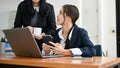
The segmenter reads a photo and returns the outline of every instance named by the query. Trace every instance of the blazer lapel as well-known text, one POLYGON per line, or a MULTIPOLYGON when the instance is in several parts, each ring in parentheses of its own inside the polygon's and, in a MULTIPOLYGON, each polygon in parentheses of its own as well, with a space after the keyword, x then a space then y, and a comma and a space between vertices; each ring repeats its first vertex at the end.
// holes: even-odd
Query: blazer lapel
POLYGON ((70 45, 71 43, 70 48, 73 47, 73 46, 76 42, 76 40, 78 36, 78 28, 75 24, 72 34, 71 39, 70 45))

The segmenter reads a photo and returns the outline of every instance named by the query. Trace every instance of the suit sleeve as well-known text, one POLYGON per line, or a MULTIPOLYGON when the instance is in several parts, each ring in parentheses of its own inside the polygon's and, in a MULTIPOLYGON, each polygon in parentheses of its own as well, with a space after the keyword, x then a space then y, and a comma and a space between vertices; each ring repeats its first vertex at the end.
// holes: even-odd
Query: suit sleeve
POLYGON ((49 6, 49 13, 47 19, 47 24, 49 28, 49 32, 48 30, 46 34, 53 34, 55 32, 56 28, 55 15, 53 6, 49 6))
POLYGON ((80 56, 84 56, 82 57, 86 56, 90 57, 95 56, 96 52, 94 48, 94 46, 90 39, 89 38, 88 34, 86 30, 83 30, 81 34, 82 46, 83 47, 79 49, 82 51, 82 55, 80 56))
POLYGON ((14 24, 14 28, 22 27, 22 5, 21 2, 18 6, 15 19, 14 24))

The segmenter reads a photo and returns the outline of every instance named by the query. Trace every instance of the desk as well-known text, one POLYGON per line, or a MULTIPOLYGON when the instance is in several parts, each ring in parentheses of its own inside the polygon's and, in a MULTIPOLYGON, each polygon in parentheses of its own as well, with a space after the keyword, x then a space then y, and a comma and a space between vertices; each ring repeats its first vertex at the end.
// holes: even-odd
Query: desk
POLYGON ((44 67, 49 68, 47 67, 52 68, 108 68, 112 66, 114 66, 120 63, 120 58, 116 58, 104 57, 98 57, 86 58, 88 59, 84 58, 83 59, 79 58, 67 57, 51 58, 44 58, 46 59, 38 58, 29 58, 23 57, 7 56, 0 56, 0 65, 11 65, 15 66, 13 65, 22 66, 27 66, 32 68, 33 67, 44 67))

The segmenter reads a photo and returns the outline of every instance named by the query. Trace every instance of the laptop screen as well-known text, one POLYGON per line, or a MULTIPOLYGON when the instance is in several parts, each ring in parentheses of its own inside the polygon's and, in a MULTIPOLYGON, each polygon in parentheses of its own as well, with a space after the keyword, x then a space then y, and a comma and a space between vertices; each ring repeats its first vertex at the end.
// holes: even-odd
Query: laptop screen
POLYGON ((14 29, 9 29, 3 30, 3 31, 5 35, 13 50, 16 56, 31 57, 42 57, 42 55, 38 46, 36 42, 28 28, 16 28, 14 29))

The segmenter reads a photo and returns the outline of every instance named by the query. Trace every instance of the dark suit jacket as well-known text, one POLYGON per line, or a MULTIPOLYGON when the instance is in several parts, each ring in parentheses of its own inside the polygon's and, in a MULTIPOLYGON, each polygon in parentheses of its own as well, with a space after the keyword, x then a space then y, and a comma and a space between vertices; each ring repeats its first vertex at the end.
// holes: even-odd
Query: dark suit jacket
MULTIPOLYGON (((45 12, 41 13, 40 14, 41 9, 39 8, 38 20, 35 26, 32 27, 41 27, 42 28, 42 32, 44 32, 48 34, 50 34, 56 30, 56 25, 55 18, 54 9, 52 5, 47 3, 46 6, 47 9, 43 11, 45 12), (43 14, 45 15, 42 15, 43 14)), ((25 1, 21 2, 18 6, 18 7, 15 20, 14 24, 14 28, 18 28, 24 26, 22 27, 30 26, 32 17, 33 17, 35 12, 34 13, 34 8, 31 6, 29 6, 29 2, 25 1)))
MULTIPOLYGON (((35 26, 32 27, 41 27, 42 28, 42 32, 47 33, 45 34, 50 34, 54 33, 56 29, 56 25, 55 18, 54 9, 52 5, 47 3, 46 2, 44 6, 40 4, 39 8, 38 19, 38 20, 35 26)), ((23 27, 32 26, 30 25, 31 23, 31 19, 33 18, 34 14, 35 14, 34 9, 31 4, 30 1, 32 0, 25 0, 19 4, 18 7, 15 20, 14 24, 14 28, 19 28, 23 26, 23 27)), ((37 40, 38 46, 39 44, 40 49, 43 49, 41 48, 42 42, 42 40, 37 40)))
MULTIPOLYGON (((75 24, 73 31, 70 42, 69 48, 80 48, 81 52, 82 50, 82 55, 80 56, 84 57, 88 57, 95 56, 96 52, 94 48, 94 46, 92 42, 90 40, 88 36, 88 35, 87 31, 82 28, 80 28, 76 25, 75 24)), ((54 42, 58 42, 59 44, 60 40, 60 37, 59 39, 58 33, 61 28, 57 30, 53 36, 53 38, 54 42)))

